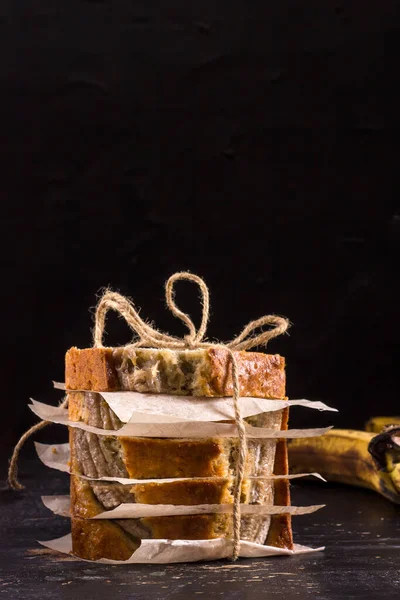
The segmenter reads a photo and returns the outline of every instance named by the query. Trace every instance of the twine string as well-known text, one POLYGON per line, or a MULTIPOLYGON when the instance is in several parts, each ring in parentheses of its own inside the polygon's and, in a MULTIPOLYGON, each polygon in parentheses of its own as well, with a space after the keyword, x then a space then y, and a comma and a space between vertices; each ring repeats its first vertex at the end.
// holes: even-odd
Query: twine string
POLYGON ((233 541, 232 560, 234 561, 238 558, 240 550, 241 511, 240 509, 242 485, 244 476, 247 454, 247 443, 245 423, 242 417, 239 402, 240 393, 239 384, 238 367, 236 359, 232 350, 228 349, 230 355, 231 361, 233 392, 233 402, 235 418, 239 441, 238 448, 238 457, 236 463, 235 482, 234 486, 233 509, 233 541))
MULTIPOLYGON (((38 431, 39 431, 51 423, 48 421, 39 421, 25 432, 20 438, 18 442, 14 448, 12 456, 10 460, 8 471, 8 485, 13 489, 19 491, 25 488, 18 480, 18 461, 21 450, 27 440, 38 431)), ((68 400, 66 397, 63 402, 59 406, 62 408, 67 408, 68 400)))

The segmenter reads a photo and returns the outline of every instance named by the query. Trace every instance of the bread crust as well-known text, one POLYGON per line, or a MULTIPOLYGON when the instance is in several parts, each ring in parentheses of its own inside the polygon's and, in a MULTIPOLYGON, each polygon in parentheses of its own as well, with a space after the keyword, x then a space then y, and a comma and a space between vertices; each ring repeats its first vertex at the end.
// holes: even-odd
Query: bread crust
MULTIPOLYGON (((97 560, 104 558, 123 561, 129 559, 140 545, 140 541, 126 532, 118 522, 111 520, 89 520, 71 516, 71 530, 73 542, 73 555, 89 560, 97 560)), ((229 519, 228 515, 205 515, 187 515, 179 517, 153 517, 139 520, 146 526, 153 530, 155 539, 184 539, 188 540, 213 539, 221 537, 221 531, 226 530, 229 519)))
MULTIPOLYGON (((237 360, 240 395, 245 396, 281 399, 285 397, 285 359, 279 355, 270 355, 254 352, 239 351, 234 353, 237 360)), ((230 355, 224 348, 216 347, 208 349, 208 355, 210 363, 210 376, 208 392, 210 396, 231 396, 233 392, 232 377, 232 371, 230 367, 230 355)))
POLYGON ((119 383, 117 374, 114 365, 113 352, 111 348, 98 348, 80 349, 73 347, 67 351, 65 358, 65 379, 67 389, 80 390, 114 391, 119 389, 119 383))
MULTIPOLYGON (((293 549, 293 536, 291 522, 291 515, 286 514, 282 515, 273 515, 265 544, 289 549, 293 549)), ((282 439, 277 442, 275 457, 274 470, 274 475, 287 475, 289 472, 287 440, 282 439)), ((276 480, 274 486, 274 504, 280 506, 290 506, 291 502, 290 493, 290 482, 287 480, 276 480)), ((283 409, 281 430, 287 430, 288 426, 289 408, 283 409)))
POLYGON ((140 541, 129 536, 121 527, 118 523, 110 520, 91 520, 71 517, 71 532, 73 543, 73 553, 79 557, 89 560, 98 560, 102 558, 125 561, 130 558, 140 545, 140 541))

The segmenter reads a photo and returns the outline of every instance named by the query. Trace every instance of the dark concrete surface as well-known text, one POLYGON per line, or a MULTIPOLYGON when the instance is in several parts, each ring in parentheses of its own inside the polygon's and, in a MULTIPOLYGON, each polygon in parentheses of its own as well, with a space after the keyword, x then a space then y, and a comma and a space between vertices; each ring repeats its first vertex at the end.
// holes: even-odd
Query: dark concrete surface
POLYGON ((70 600, 114 598, 124 600, 181 600, 198 597, 255 600, 284 597, 288 600, 318 599, 323 600, 361 599, 366 600, 394 600, 399 597, 400 581, 400 510, 373 492, 333 484, 307 483, 292 485, 293 501, 302 504, 326 503, 326 507, 315 514, 293 518, 296 542, 315 547, 326 546, 325 552, 295 557, 275 557, 268 559, 241 559, 234 564, 227 560, 194 564, 109 566, 92 564, 52 552, 38 545, 37 540, 52 539, 68 532, 68 520, 53 516, 41 503, 40 496, 67 492, 68 481, 67 475, 45 469, 36 460, 23 460, 21 467, 21 477, 28 489, 21 493, 1 490, 2 517, 0 522, 1 556, 0 594, 3 599, 44 600, 62 599, 70 600))

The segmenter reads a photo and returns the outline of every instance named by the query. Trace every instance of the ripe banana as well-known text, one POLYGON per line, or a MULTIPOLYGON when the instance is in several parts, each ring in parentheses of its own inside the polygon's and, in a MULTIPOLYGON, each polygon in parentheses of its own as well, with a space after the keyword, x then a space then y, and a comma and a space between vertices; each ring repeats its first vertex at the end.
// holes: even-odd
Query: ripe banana
POLYGON ((379 433, 383 431, 387 426, 394 425, 400 425, 400 416, 391 417, 379 416, 370 418, 365 425, 365 430, 369 432, 379 433))
POLYGON ((394 427, 376 436, 372 432, 334 429, 320 437, 310 438, 299 438, 288 441, 290 472, 294 474, 304 472, 318 472, 329 481, 335 481, 351 485, 364 487, 374 490, 393 502, 400 504, 400 427, 394 427))

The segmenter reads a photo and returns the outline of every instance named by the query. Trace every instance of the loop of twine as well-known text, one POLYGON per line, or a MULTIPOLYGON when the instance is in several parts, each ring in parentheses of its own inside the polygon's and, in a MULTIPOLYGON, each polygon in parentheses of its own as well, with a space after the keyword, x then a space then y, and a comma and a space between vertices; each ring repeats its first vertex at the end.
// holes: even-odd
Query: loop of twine
MULTIPOLYGON (((234 413, 239 442, 238 457, 236 465, 233 505, 233 560, 238 559, 240 548, 240 537, 241 517, 240 508, 241 490, 244 476, 247 452, 246 430, 238 402, 240 395, 238 367, 234 351, 247 350, 257 346, 266 346, 269 340, 287 331, 290 322, 285 318, 273 315, 267 315, 249 323, 238 336, 228 343, 210 342, 203 341, 205 336, 209 319, 209 290, 203 279, 188 272, 177 272, 168 279, 165 287, 166 303, 173 315, 181 320, 189 330, 189 334, 181 339, 159 331, 141 318, 138 311, 129 299, 116 292, 107 289, 98 303, 95 314, 95 323, 93 331, 93 346, 97 348, 103 347, 103 339, 107 312, 112 309, 123 317, 138 339, 132 342, 131 347, 147 347, 177 349, 188 349, 222 347, 228 351, 231 363, 234 413), (189 316, 178 308, 174 298, 174 284, 180 280, 192 281, 198 285, 201 293, 202 313, 201 323, 198 331, 189 316), (255 335, 255 330, 267 325, 274 327, 255 335)), ((17 462, 20 451, 24 443, 32 434, 46 426, 49 422, 41 421, 23 435, 15 448, 10 463, 8 478, 9 485, 15 489, 24 489, 17 479, 17 462)), ((66 407, 67 399, 61 406, 66 407)))
POLYGON ((139 339, 130 345, 137 347, 154 347, 175 349, 196 348, 206 348, 220 346, 236 351, 241 350, 248 350, 256 346, 266 345, 269 340, 284 333, 288 329, 289 321, 283 317, 272 315, 267 315, 249 323, 236 338, 225 344, 203 341, 207 328, 209 317, 209 292, 204 280, 197 276, 188 272, 178 272, 171 276, 166 283, 166 301, 168 309, 188 327, 190 333, 181 339, 159 331, 144 321, 131 301, 118 293, 107 290, 98 303, 95 315, 95 325, 93 331, 93 347, 103 347, 103 339, 106 314, 110 309, 119 313, 124 319, 139 339), (178 308, 174 299, 174 283, 179 280, 193 281, 199 286, 202 297, 202 315, 201 324, 198 331, 190 317, 178 308), (267 325, 273 325, 273 328, 254 335, 255 330, 267 325))
MULTIPOLYGON (((23 434, 14 448, 12 456, 10 460, 8 472, 8 479, 7 477, 8 485, 13 489, 19 491, 25 488, 18 480, 18 462, 20 451, 25 443, 33 434, 47 426, 51 422, 47 421, 40 421, 34 425, 23 434)), ((68 400, 66 397, 59 406, 61 408, 67 408, 68 400)))

